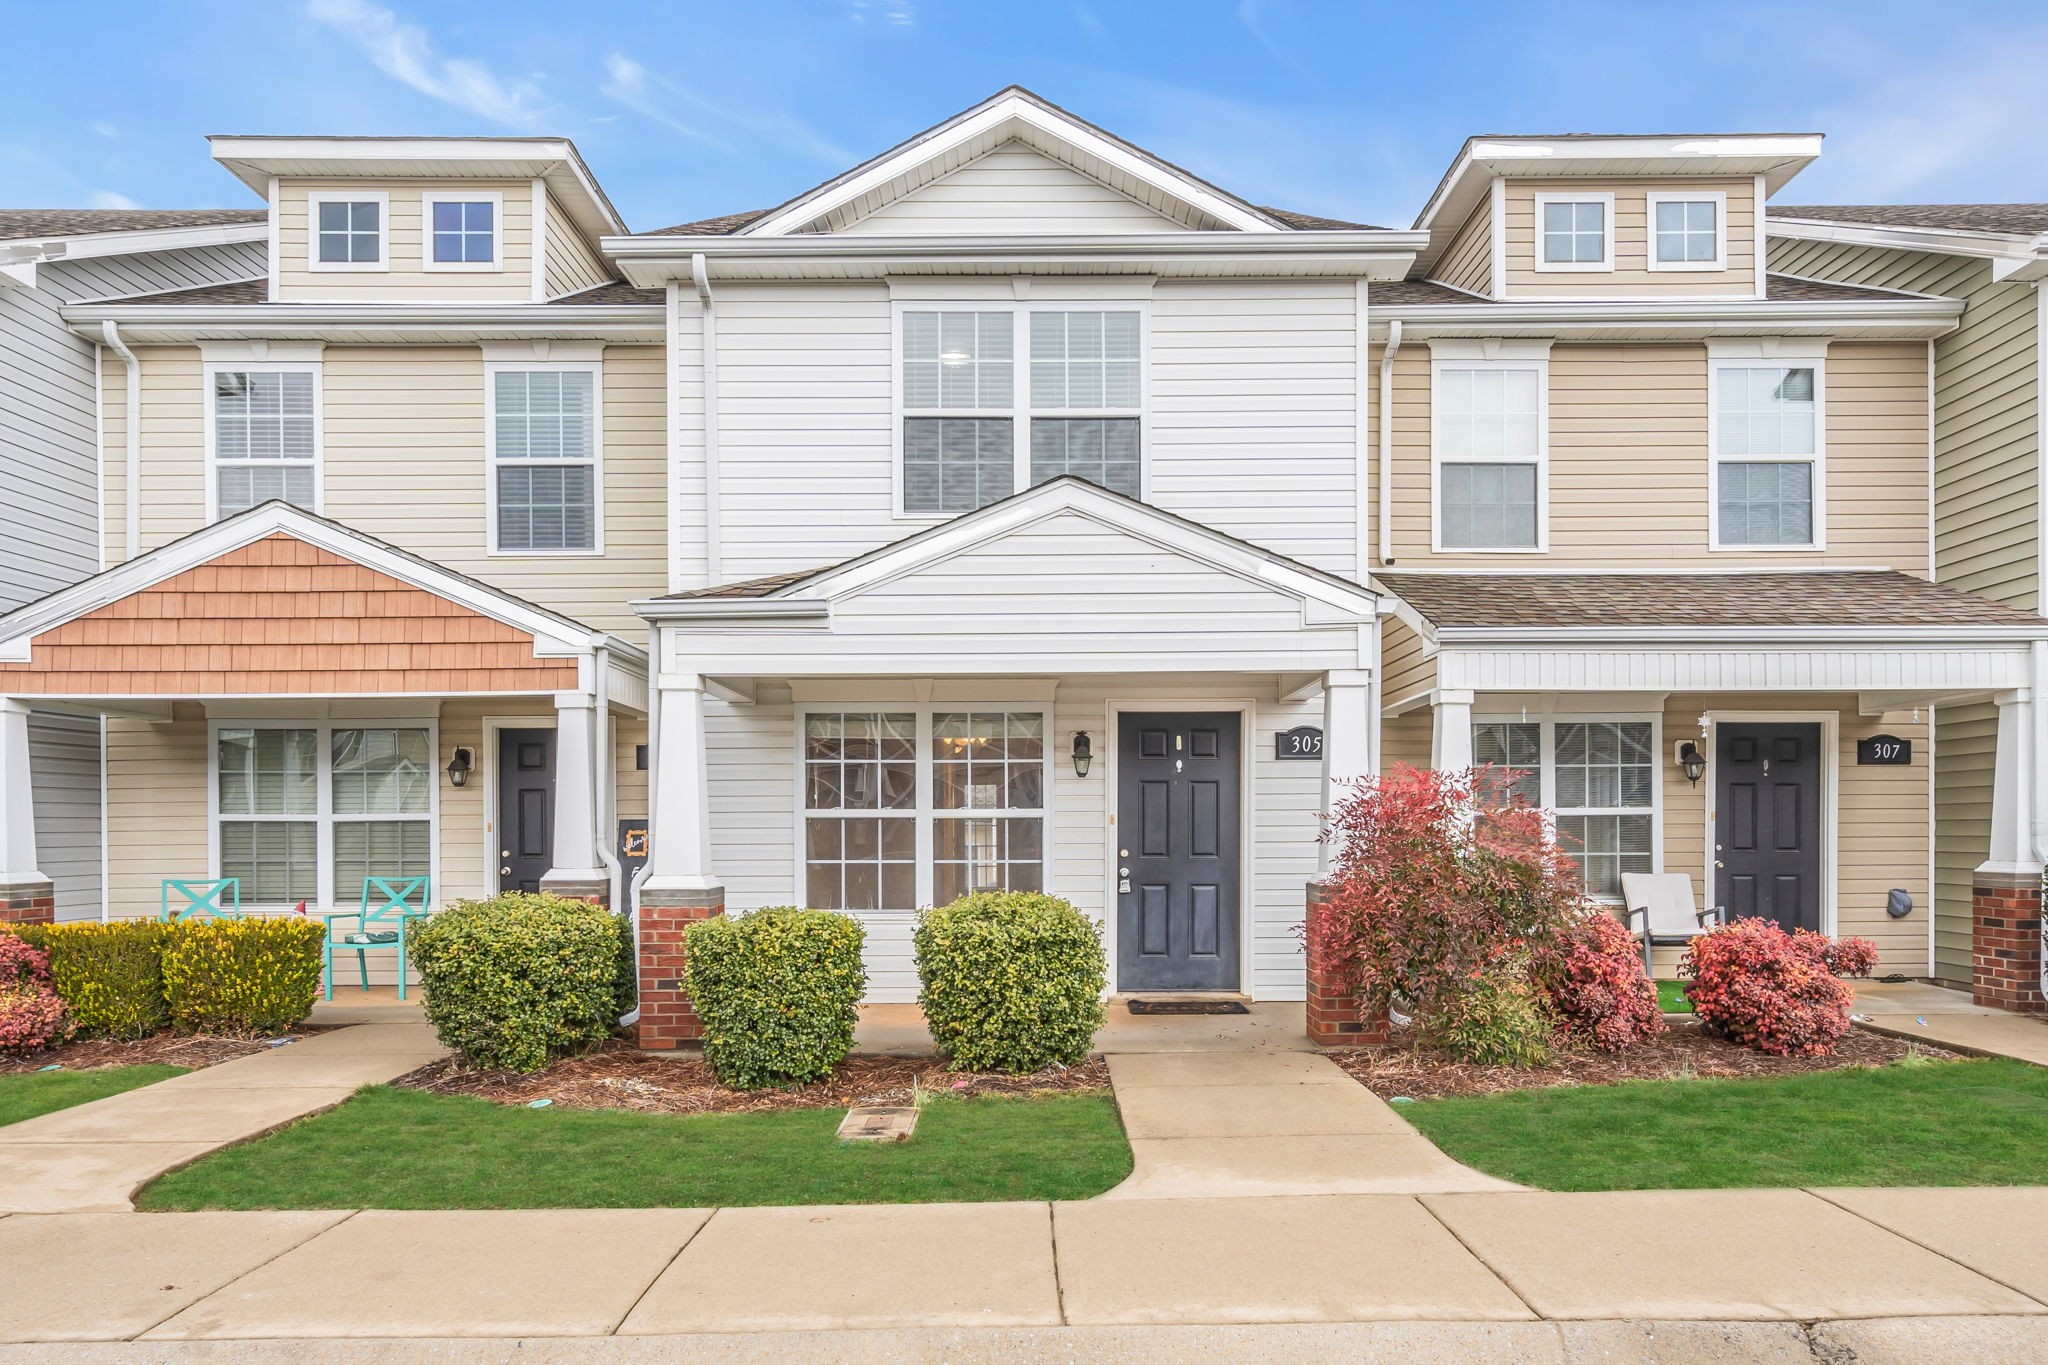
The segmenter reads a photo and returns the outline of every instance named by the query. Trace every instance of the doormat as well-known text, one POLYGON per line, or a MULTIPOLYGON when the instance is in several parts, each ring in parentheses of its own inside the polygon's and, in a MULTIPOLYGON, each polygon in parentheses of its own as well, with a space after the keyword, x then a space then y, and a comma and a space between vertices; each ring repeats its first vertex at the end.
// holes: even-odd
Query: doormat
POLYGON ((1245 1015, 1249 1013, 1248 1007, 1241 1001, 1227 999, 1207 1000, 1154 1000, 1134 999, 1127 1002, 1129 1012, 1134 1015, 1245 1015))

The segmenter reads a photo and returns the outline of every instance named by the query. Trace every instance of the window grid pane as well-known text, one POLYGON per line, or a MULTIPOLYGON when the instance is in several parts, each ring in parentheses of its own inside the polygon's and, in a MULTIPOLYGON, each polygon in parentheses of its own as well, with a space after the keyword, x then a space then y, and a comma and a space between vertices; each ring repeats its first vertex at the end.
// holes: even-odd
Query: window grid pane
POLYGON ((427 820, 337 821, 334 826, 334 893, 338 903, 359 903, 365 878, 374 877, 397 879, 431 875, 431 825, 427 820))
POLYGON ((904 419, 904 510, 912 513, 965 512, 995 502, 1015 491, 1014 423, 1008 418, 914 418, 904 419))
POLYGON ((1808 462, 1728 462, 1718 466, 1718 537, 1724 545, 1810 545, 1813 540, 1813 466, 1808 462))
POLYGON ((312 821, 222 821, 219 828, 221 877, 239 879, 240 901, 245 905, 289 905, 318 899, 317 824, 312 821))
POLYGON ((336 815, 382 814, 424 814, 429 811, 434 769, 426 729, 337 729, 331 734, 331 809, 336 815))
POLYGON ((1036 485, 1064 475, 1074 475, 1135 499, 1141 495, 1140 433, 1138 419, 1104 418, 1034 418, 1031 423, 1031 484, 1036 485))
POLYGON ((1551 202, 1543 205, 1543 258, 1546 263, 1599 263, 1605 260, 1606 207, 1603 201, 1586 202, 1551 202))
POLYGON ((314 814, 317 810, 317 732, 310 729, 252 729, 236 728, 217 731, 218 807, 223 815, 272 816, 314 814))
POLYGON ((494 453, 497 459, 541 459, 586 460, 593 458, 595 433, 594 375, 588 371, 500 371, 494 372, 494 453))
POLYGON ((382 206, 376 201, 349 202, 325 201, 318 204, 318 259, 323 263, 375 263, 379 261, 379 224, 382 206))
POLYGON ((545 465, 531 468, 501 468, 498 472, 498 548, 502 550, 592 550, 595 546, 593 469, 588 465, 545 465))
POLYGON ((313 511, 316 498, 315 455, 314 375, 308 371, 226 371, 214 373, 212 386, 217 512, 226 517, 276 498, 313 511))
POLYGON ((1661 201, 1656 206, 1656 246, 1658 262, 1666 263, 1712 262, 1717 256, 1716 216, 1718 207, 1716 201, 1661 201))
POLYGON ((1134 312, 1040 312, 1030 314, 1031 398, 1033 409, 1136 409, 1139 405, 1139 315, 1134 312))
POLYGON ((904 405, 911 409, 1006 409, 1012 406, 1014 353, 1011 315, 1006 312, 908 312, 903 315, 903 375, 904 405))
POLYGON ((1519 798, 1534 806, 1541 805, 1541 726, 1536 723, 1508 723, 1486 722, 1473 725, 1473 763, 1514 771, 1519 774, 1504 794, 1511 798, 1519 798))
POLYGON ((493 258, 493 233, 494 205, 488 201, 475 202, 438 202, 433 205, 433 260, 438 263, 490 263, 493 258))

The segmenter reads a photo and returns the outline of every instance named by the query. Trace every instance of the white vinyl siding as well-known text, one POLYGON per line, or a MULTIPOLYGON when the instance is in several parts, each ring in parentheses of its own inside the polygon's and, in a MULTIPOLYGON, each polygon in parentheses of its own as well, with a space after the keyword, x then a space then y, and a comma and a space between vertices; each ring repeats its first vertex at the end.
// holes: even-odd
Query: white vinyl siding
POLYGON ((1811 548, 1822 543, 1821 378, 1819 361, 1780 366, 1729 361, 1716 363, 1713 372, 1715 544, 1720 547, 1811 548))
POLYGON ((215 519, 228 517, 270 500, 281 500, 310 511, 319 511, 319 375, 314 368, 207 366, 210 411, 210 491, 215 519))
POLYGON ((1173 232, 1188 226, 1020 142, 1009 141, 901 197, 877 196, 882 202, 853 205, 850 213, 835 216, 852 220, 834 229, 852 235, 998 234, 1057 233, 1173 232))
POLYGON ((597 401, 599 367, 580 364, 532 368, 507 365, 488 365, 493 552, 501 553, 592 553, 601 547, 598 504, 600 434, 597 401))
POLYGON ((98 718, 33 712, 28 723, 33 809, 38 868, 53 882, 56 920, 97 919, 101 906, 103 831, 101 803, 101 723, 98 718))

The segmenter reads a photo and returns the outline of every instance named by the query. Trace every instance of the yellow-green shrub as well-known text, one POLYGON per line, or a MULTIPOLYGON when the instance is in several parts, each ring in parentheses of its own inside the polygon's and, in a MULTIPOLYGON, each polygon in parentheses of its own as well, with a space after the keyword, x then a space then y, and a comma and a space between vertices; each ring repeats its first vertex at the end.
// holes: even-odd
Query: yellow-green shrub
POLYGON ((171 1018, 164 987, 162 957, 173 927, 151 920, 120 920, 108 922, 74 922, 35 927, 31 942, 48 952, 55 989, 67 1006, 80 1034, 118 1039, 138 1039, 168 1028, 171 1018))
POLYGON ((418 967, 426 995, 425 1013, 443 1043, 476 1067, 523 1072, 537 1070, 558 1052, 603 1041, 611 1032, 630 987, 620 979, 627 961, 619 936, 632 937, 628 919, 593 903, 546 894, 507 892, 486 900, 459 900, 408 930, 411 961, 418 967))
POLYGON ((250 918, 236 920, 188 921, 170 927, 162 957, 164 991, 172 1022, 182 1031, 214 1033, 281 1033, 308 1016, 321 983, 324 923, 299 917, 250 918))
POLYGON ((735 917, 718 917, 691 924, 685 933, 686 983, 692 1007, 704 1027, 704 1053, 722 1084, 747 1089, 804 1082, 829 1073, 851 1048, 866 977, 861 957, 865 930, 848 915, 778 906, 735 917))
POLYGON ((1053 1064, 1073 1065, 1086 1057, 1103 1017, 1101 998, 1106 982, 1106 961, 1098 928, 1067 901, 1041 893, 987 892, 970 895, 921 915, 914 938, 922 1004, 932 1037, 954 1068, 1031 1072, 1053 1064))

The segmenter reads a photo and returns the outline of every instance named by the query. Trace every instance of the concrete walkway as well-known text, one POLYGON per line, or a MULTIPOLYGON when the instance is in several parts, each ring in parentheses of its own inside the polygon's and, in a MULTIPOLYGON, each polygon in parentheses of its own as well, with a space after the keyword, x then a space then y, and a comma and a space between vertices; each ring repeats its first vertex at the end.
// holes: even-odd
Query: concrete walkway
POLYGON ((1856 982, 1855 1012, 1861 1024, 1876 1031, 1973 1054, 2006 1057, 2048 1067, 2048 1018, 2017 1014, 1975 1004, 1967 993, 1921 983, 1856 982))
POLYGON ((363 1024, 305 1036, 297 1042, 82 1105, 0 1127, 0 1213, 126 1212, 135 1189, 157 1176, 220 1147, 249 1138, 345 1100, 360 1087, 393 1079, 445 1054, 427 1025, 406 1014, 388 1022, 363 1024))
MULTIPOLYGON (((2048 1337, 2048 1189, 1760 1190, 1109 1200, 1067 1203, 569 1211, 9 1215, 0 1219, 0 1266, 35 1269, 0 1276, 0 1340, 20 1342, 591 1337, 725 1333, 979 1329, 949 1336, 955 1354, 991 1329, 1052 1331, 1042 1350, 1071 1356, 1087 1337, 1057 1338, 1059 1330, 1204 1324, 1485 1323, 1502 1329, 1491 1355, 1516 1359, 1516 1343, 1560 1341, 1515 1324, 1636 1320, 1799 1324, 1833 1320, 2031 1316, 2035 1343, 2048 1337)), ((1648 1358, 1650 1349, 1615 1350, 1602 1359, 1648 1358)))

